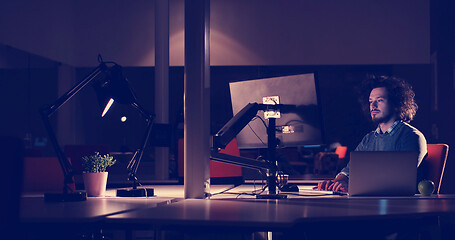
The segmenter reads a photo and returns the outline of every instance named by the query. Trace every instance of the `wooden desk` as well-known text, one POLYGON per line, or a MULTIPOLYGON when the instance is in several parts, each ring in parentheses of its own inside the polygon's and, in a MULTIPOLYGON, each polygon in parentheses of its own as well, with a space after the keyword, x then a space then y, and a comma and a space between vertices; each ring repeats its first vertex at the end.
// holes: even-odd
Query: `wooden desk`
POLYGON ((132 229, 178 230, 182 232, 198 233, 197 237, 202 237, 199 233, 204 232, 208 234, 205 238, 212 238, 218 234, 226 234, 262 231, 270 231, 300 235, 304 232, 323 228, 323 231, 337 233, 346 227, 352 229, 352 226, 362 226, 355 231, 359 233, 389 230, 391 231, 419 229, 423 224, 430 224, 432 228, 440 231, 438 224, 438 217, 455 217, 455 195, 442 195, 430 197, 390 197, 386 198, 364 197, 328 196, 291 197, 283 200, 259 200, 252 198, 235 199, 232 194, 224 197, 218 194, 216 199, 207 200, 199 199, 187 199, 169 205, 138 211, 133 211, 107 216, 105 223, 107 225, 132 229))
POLYGON ((99 233, 102 228, 103 220, 108 216, 135 210, 146 209, 168 204, 182 199, 180 195, 183 195, 182 187, 177 186, 169 187, 161 186, 155 189, 157 194, 164 191, 169 197, 159 197, 123 198, 115 197, 115 190, 109 190, 106 197, 88 197, 87 201, 75 202, 45 202, 43 194, 25 195, 21 198, 20 209, 21 235, 18 239, 79 239, 83 236, 99 233))
POLYGON ((139 209, 147 208, 151 208, 170 203, 176 200, 173 198, 165 198, 161 197, 153 198, 116 198, 112 197, 98 198, 88 198, 87 201, 77 202, 45 202, 43 197, 26 197, 21 199, 21 208, 20 217, 23 223, 70 223, 93 222, 102 220, 107 216, 139 209))
MULTIPOLYGON (((54 223, 71 222, 75 223, 80 222, 91 222, 103 220, 107 216, 130 211, 147 208, 153 208, 159 206, 168 204, 182 200, 184 195, 183 190, 183 185, 157 185, 153 186, 155 193, 155 197, 139 197, 133 198, 123 197, 115 197, 116 193, 116 189, 111 189, 107 191, 105 197, 88 197, 87 201, 77 202, 45 202, 42 194, 25 194, 21 199, 20 216, 22 223, 54 223)), ((212 187, 213 191, 220 191, 232 187, 229 185, 219 185, 212 187)))
POLYGON ((333 199, 301 199, 296 198, 284 200, 256 200, 250 199, 228 200, 216 200, 188 199, 164 206, 138 211, 132 211, 108 216, 107 221, 113 223, 138 224, 166 226, 188 226, 207 227, 218 226, 242 228, 259 228, 263 230, 267 230, 292 228, 296 224, 304 222, 331 222, 351 220, 370 220, 400 218, 409 218, 430 216, 451 215, 455 214, 455 198, 403 199, 405 198, 389 199, 358 199, 343 198, 333 199))
MULTIPOLYGON (((340 225, 344 227, 361 224, 367 227, 374 224, 393 223, 387 227, 400 226, 410 227, 417 220, 455 216, 455 196, 449 195, 443 195, 422 198, 418 197, 393 197, 385 198, 334 196, 291 196, 287 199, 279 200, 260 200, 250 197, 236 199, 237 195, 229 194, 216 195, 211 200, 195 199, 189 199, 183 200, 183 185, 177 186, 154 186, 157 197, 143 198, 118 198, 111 196, 100 198, 90 198, 85 202, 61 203, 48 203, 41 197, 26 197, 22 199, 21 208, 21 218, 23 225, 30 228, 32 233, 46 234, 50 231, 61 230, 60 236, 67 236, 69 232, 77 230, 74 234, 81 234, 81 230, 88 232, 95 232, 100 229, 117 229, 132 230, 136 229, 173 230, 189 231, 193 233, 229 234, 235 232, 248 233, 260 231, 289 232, 299 234, 306 231, 323 226, 340 225)), ((239 192, 252 190, 252 186, 241 186, 229 192, 239 192)), ((219 192, 228 186, 214 186, 211 192, 219 192)), ((380 227, 385 225, 376 225, 380 227)))

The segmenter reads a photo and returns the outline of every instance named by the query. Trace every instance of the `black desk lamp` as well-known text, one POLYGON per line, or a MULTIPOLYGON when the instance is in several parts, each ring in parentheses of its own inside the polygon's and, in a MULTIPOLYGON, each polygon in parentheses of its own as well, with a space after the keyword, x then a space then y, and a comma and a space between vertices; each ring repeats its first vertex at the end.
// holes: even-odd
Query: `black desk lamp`
POLYGON ((116 64, 111 67, 109 72, 107 73, 108 77, 98 80, 94 83, 94 87, 97 94, 98 100, 100 105, 103 110, 102 117, 107 113, 114 101, 121 104, 130 105, 138 111, 147 121, 147 127, 143 137, 142 144, 135 152, 127 166, 128 176, 128 180, 132 181, 132 189, 121 189, 117 190, 117 197, 135 197, 154 196, 154 188, 137 188, 140 184, 136 176, 139 164, 149 139, 155 117, 146 110, 138 103, 127 79, 123 77, 122 68, 116 64))
MULTIPOLYGON (((142 192, 146 191, 145 189, 137 190, 138 181, 135 175, 142 156, 143 151, 147 143, 151 130, 153 124, 154 116, 150 114, 138 104, 127 80, 122 75, 121 67, 115 63, 111 62, 104 62, 100 56, 98 56, 99 66, 92 71, 88 76, 60 97, 51 105, 46 105, 40 109, 40 113, 47 132, 53 147, 55 151, 64 176, 64 184, 62 193, 45 193, 44 197, 46 201, 82 201, 86 200, 86 193, 75 191, 70 187, 74 182, 74 173, 72 165, 63 152, 58 142, 54 131, 50 122, 49 117, 71 98, 90 83, 94 82, 94 87, 97 93, 99 102, 104 106, 102 116, 106 114, 110 106, 116 101, 123 104, 130 104, 142 114, 146 119, 148 123, 142 146, 136 152, 128 165, 129 179, 133 181, 133 188, 132 192, 137 196, 137 192, 142 192), (110 68, 106 64, 114 64, 110 68)), ((153 197, 153 189, 143 193, 153 197)))

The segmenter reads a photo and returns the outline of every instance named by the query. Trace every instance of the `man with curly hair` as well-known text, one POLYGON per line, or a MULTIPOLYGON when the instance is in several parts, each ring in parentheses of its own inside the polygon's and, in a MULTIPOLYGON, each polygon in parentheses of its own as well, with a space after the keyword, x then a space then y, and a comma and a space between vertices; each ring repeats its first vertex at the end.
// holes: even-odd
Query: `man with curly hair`
MULTIPOLYGON (((377 124, 377 128, 365 136, 354 151, 415 151, 419 153, 418 158, 418 166, 427 154, 427 145, 426 140, 423 134, 409 123, 414 117, 418 108, 414 98, 415 94, 410 85, 404 80, 399 78, 386 76, 370 76, 364 83, 364 90, 360 100, 363 110, 370 116, 373 123, 377 124)), ((341 170, 333 180, 328 180, 318 183, 317 190, 341 191, 348 192, 349 166, 349 162, 346 167, 341 170)))

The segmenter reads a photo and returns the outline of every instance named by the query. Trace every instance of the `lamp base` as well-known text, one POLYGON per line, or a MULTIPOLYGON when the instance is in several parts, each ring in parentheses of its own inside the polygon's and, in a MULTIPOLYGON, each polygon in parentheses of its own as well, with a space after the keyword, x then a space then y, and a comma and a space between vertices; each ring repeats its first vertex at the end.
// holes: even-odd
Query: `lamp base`
POLYGON ((118 189, 117 192, 117 197, 153 197, 154 195, 154 189, 152 188, 139 188, 135 189, 118 189))
POLYGON ((86 201, 87 199, 87 197, 86 192, 74 192, 72 193, 45 193, 44 196, 44 200, 50 202, 69 202, 82 201, 86 201))
POLYGON ((287 195, 279 194, 259 194, 261 195, 256 195, 256 199, 286 199, 287 197, 287 195))

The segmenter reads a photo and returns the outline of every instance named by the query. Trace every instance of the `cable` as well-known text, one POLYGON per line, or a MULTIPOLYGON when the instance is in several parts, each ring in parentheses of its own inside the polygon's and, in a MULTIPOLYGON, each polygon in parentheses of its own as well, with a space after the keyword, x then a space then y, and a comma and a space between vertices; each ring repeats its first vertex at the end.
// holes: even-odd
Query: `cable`
MULTIPOLYGON (((254 134, 260 141, 264 146, 268 145, 266 144, 265 143, 254 130, 248 122, 248 126, 254 134)), ((263 124, 267 130, 268 127, 265 121, 258 115, 257 115, 249 122, 252 122, 256 120, 256 119, 260 119, 263 124)))
POLYGON ((259 118, 262 122, 266 129, 268 128, 268 127, 265 121, 261 116, 257 115, 251 120, 251 121, 255 120, 259 118))
POLYGON ((226 192, 239 186, 241 184, 235 184, 235 185, 226 189, 222 191, 217 193, 209 194, 209 197, 217 195, 226 193, 226 192))
POLYGON ((104 62, 103 61, 101 54, 98 54, 98 62, 100 63, 104 62))
POLYGON ((105 62, 102 57, 101 54, 98 54, 98 61, 99 63, 110 64, 118 65, 116 62, 110 61, 105 62))
POLYGON ((264 192, 268 185, 264 185, 261 189, 250 191, 252 192, 226 192, 233 189, 239 186, 241 184, 237 184, 229 188, 217 193, 211 194, 210 193, 209 197, 221 194, 224 194, 237 195, 236 198, 238 198, 243 195, 254 196, 260 195, 260 194, 264 192))
POLYGON ((147 188, 141 184, 137 179, 136 181, 137 183, 139 188, 144 190, 145 194, 145 197, 148 198, 148 195, 147 188))
POLYGON ((249 123, 248 126, 254 134, 261 142, 263 145, 266 145, 258 135, 253 129, 250 125, 249 123))
POLYGON ((287 195, 292 195, 306 197, 324 196, 328 196, 335 195, 330 193, 320 194, 302 194, 298 193, 286 192, 287 195))

